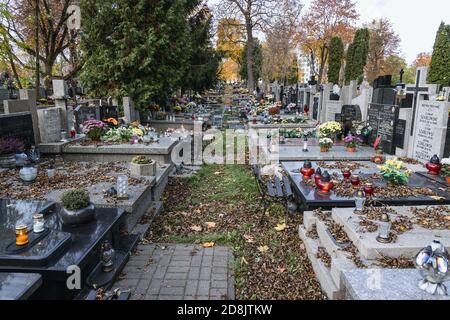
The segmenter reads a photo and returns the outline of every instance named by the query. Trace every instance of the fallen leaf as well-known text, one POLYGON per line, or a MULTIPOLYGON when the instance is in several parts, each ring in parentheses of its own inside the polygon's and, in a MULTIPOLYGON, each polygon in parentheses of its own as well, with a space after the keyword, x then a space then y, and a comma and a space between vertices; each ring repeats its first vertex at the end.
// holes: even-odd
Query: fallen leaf
POLYGON ((208 228, 211 229, 215 228, 216 227, 216 223, 214 222, 207 222, 205 223, 208 228))
POLYGON ((445 199, 444 197, 436 196, 430 196, 430 198, 431 198, 438 201, 442 200, 446 200, 445 199))
POLYGON ((284 273, 286 270, 286 268, 279 267, 277 270, 278 270, 278 273, 284 273))
POLYGON ((259 246, 258 249, 261 253, 266 253, 269 249, 269 247, 265 245, 263 246, 259 246))
POLYGON ((247 243, 253 243, 255 242, 253 237, 249 235, 244 235, 244 239, 245 239, 247 243))
POLYGON ((191 226, 190 228, 192 231, 199 232, 200 232, 204 229, 200 226, 194 225, 195 226, 191 226))
POLYGON ((281 224, 278 224, 277 227, 274 228, 275 230, 280 232, 285 230, 287 227, 285 223, 281 224))
POLYGON ((241 261, 247 265, 249 264, 245 258, 246 257, 242 257, 241 260, 241 261))
POLYGON ((202 246, 204 248, 210 248, 214 247, 215 243, 213 242, 205 242, 207 243, 203 243, 202 246))

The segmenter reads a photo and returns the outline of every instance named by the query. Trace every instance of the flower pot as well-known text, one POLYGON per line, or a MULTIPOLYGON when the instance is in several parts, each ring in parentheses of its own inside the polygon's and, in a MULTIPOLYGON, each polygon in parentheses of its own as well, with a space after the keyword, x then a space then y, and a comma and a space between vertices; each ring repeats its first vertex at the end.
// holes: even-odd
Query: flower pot
POLYGON ((64 225, 74 225, 83 224, 92 221, 95 217, 95 207, 92 203, 87 207, 79 210, 73 211, 67 209, 63 207, 61 209, 59 212, 59 216, 61 220, 64 225))
POLYGON ((325 147, 320 147, 320 152, 324 153, 329 152, 329 148, 325 147))
POLYGON ((346 148, 347 152, 354 153, 356 152, 356 147, 348 147, 346 148))
POLYGON ((156 161, 152 161, 151 163, 147 164, 141 164, 131 163, 130 167, 130 171, 132 176, 155 176, 156 174, 156 161))
POLYGON ((448 184, 450 184, 450 176, 446 176, 448 177, 445 177, 447 185, 448 184))
POLYGON ((0 168, 10 168, 14 167, 16 162, 14 153, 11 154, 1 155, 0 156, 0 168))

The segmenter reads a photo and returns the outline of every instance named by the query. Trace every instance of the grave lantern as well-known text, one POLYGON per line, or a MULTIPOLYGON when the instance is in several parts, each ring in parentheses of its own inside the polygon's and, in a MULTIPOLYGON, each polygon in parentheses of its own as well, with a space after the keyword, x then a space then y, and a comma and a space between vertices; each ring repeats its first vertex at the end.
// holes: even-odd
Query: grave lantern
POLYGON ((54 178, 55 174, 55 170, 54 165, 50 163, 47 168, 47 177, 49 180, 54 178))
POLYGON ((352 174, 349 168, 345 168, 342 170, 342 174, 343 176, 345 181, 349 181, 352 174))
POLYGON ((128 191, 129 187, 128 182, 128 177, 124 175, 119 175, 117 179, 117 199, 120 200, 125 200, 129 199, 128 191))
POLYGON ((33 217, 33 232, 36 233, 40 233, 44 231, 44 218, 43 214, 35 214, 33 217))
POLYGON ((309 152, 308 147, 308 137, 306 136, 304 137, 303 152, 309 152))
POLYGON ((30 163, 28 163, 19 171, 19 175, 24 184, 29 185, 27 184, 31 184, 36 180, 37 176, 37 168, 33 167, 30 163))
POLYGON ((361 183, 360 179, 358 175, 354 175, 352 176, 351 177, 351 183, 353 187, 359 187, 360 183, 361 183))
POLYGON ((316 186, 317 186, 322 176, 322 171, 320 167, 316 170, 315 176, 314 174, 314 178, 316 186))
POLYGON ((362 191, 358 191, 356 194, 355 199, 355 213, 359 213, 363 211, 366 200, 366 197, 365 197, 363 192, 362 191))
POLYGON ((434 155, 426 165, 427 171, 428 169, 428 174, 432 175, 437 176, 440 174, 442 167, 442 165, 438 156, 436 155, 434 155))
POLYGON ((381 243, 389 243, 393 240, 392 239, 390 235, 391 227, 391 221, 388 214, 384 213, 386 214, 383 214, 380 221, 379 220, 378 235, 376 239, 376 240, 381 243))
POLYGON ((334 186, 333 182, 331 181, 331 177, 328 171, 324 171, 317 185, 318 188, 321 193, 328 194, 330 193, 334 186))
POLYGON ((18 224, 15 229, 16 241, 16 245, 18 246, 22 246, 27 245, 29 241, 28 234, 28 228, 27 226, 23 224, 18 224))
POLYGON ((303 176, 306 179, 310 179, 311 177, 315 172, 314 168, 312 168, 312 163, 309 161, 305 161, 303 166, 300 170, 300 172, 303 176))
POLYGON ((101 256, 102 270, 105 272, 110 272, 114 269, 114 265, 116 257, 116 253, 115 251, 108 240, 107 240, 102 244, 101 249, 101 256))

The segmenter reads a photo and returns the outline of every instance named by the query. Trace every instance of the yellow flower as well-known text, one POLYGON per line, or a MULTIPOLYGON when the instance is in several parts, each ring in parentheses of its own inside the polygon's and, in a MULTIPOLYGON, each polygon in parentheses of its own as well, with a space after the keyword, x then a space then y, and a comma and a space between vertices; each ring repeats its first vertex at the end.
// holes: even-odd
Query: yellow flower
POLYGON ((137 136, 142 136, 144 135, 142 130, 137 128, 133 128, 133 134, 137 136))

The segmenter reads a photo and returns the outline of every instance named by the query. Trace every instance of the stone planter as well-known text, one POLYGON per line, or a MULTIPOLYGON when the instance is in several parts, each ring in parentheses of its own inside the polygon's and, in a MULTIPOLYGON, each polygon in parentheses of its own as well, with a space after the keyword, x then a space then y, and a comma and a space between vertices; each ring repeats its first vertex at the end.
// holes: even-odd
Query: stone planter
POLYGON ((10 168, 14 167, 16 162, 14 153, 11 154, 1 155, 0 156, 0 168, 10 168))
POLYGON ((59 213, 59 216, 61 220, 64 225, 74 225, 83 224, 92 221, 95 217, 95 207, 92 203, 87 207, 76 211, 72 211, 62 207, 59 213))
POLYGON ((148 164, 139 164, 131 163, 130 167, 130 171, 132 176, 155 176, 156 174, 156 161, 152 160, 152 162, 148 164))

